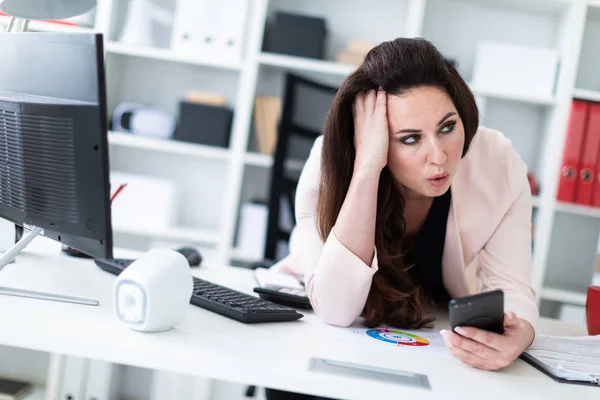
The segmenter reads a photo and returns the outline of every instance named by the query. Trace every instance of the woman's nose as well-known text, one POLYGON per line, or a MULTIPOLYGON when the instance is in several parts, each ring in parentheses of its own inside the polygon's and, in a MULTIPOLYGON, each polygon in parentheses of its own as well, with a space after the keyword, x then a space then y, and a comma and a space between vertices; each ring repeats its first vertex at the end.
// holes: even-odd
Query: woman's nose
POLYGON ((443 165, 446 163, 447 157, 445 150, 442 144, 437 140, 432 140, 429 153, 429 162, 438 165, 443 165))

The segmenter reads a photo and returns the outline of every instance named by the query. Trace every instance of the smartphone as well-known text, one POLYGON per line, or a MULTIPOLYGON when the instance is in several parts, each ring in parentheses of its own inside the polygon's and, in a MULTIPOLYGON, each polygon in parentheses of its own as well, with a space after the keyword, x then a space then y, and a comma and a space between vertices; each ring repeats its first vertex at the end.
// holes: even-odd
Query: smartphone
POLYGON ((33 387, 31 383, 27 382, 18 381, 10 379, 4 378, 0 378, 0 398, 5 398, 2 396, 8 396, 12 399, 20 399, 22 398, 31 391, 33 387))
POLYGON ((294 288, 276 285, 266 285, 263 287, 258 287, 254 288, 254 292, 259 294, 260 298, 282 305, 292 307, 304 309, 310 309, 311 305, 304 289, 294 288))
POLYGON ((501 334, 504 332, 504 294, 502 290, 495 290, 470 296, 454 299, 449 302, 449 313, 450 323, 452 330, 458 326, 473 327, 501 334))

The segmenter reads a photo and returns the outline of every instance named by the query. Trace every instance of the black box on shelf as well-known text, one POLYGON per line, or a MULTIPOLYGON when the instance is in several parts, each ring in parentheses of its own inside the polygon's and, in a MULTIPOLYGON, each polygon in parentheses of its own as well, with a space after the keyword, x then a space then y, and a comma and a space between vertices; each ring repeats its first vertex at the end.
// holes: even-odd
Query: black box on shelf
POLYGON ((191 142, 207 145, 222 147, 229 147, 229 143, 233 117, 233 112, 230 108, 190 102, 185 101, 181 101, 179 105, 179 119, 177 128, 173 138, 177 140, 191 142))
POLYGON ((270 52, 319 59, 324 59, 324 47, 327 34, 326 23, 325 19, 321 18, 282 12, 277 12, 272 27, 267 33, 267 37, 265 50, 270 52))

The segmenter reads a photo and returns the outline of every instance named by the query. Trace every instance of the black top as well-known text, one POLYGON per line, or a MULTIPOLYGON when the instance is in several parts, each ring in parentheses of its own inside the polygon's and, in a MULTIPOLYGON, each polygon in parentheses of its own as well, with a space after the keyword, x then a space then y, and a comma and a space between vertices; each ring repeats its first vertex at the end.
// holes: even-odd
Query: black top
POLYGON ((444 195, 434 198, 431 208, 419 233, 415 244, 408 252, 406 260, 406 265, 413 265, 409 270, 409 274, 414 281, 422 287, 426 295, 437 303, 441 303, 449 301, 450 297, 443 283, 442 274, 442 258, 445 241, 447 220, 451 201, 451 192, 449 189, 444 195))

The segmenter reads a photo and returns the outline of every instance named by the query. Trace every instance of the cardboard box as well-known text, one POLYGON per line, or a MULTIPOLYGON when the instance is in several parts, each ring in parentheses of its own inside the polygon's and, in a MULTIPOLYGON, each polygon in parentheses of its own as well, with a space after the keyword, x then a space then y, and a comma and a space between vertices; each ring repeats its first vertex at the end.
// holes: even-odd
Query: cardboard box
POLYGON ((206 104, 221 107, 227 106, 227 97, 223 95, 216 93, 207 92, 198 90, 192 90, 186 95, 185 100, 188 102, 202 104, 206 104))
POLYGON ((375 45, 373 43, 364 41, 356 40, 349 40, 347 43, 347 51, 351 53, 366 55, 375 45))
POLYGON ((346 51, 342 51, 336 54, 336 62, 345 64, 356 65, 360 65, 364 61, 365 55, 363 54, 359 54, 346 51))

